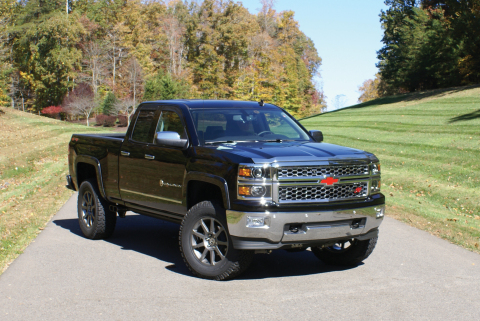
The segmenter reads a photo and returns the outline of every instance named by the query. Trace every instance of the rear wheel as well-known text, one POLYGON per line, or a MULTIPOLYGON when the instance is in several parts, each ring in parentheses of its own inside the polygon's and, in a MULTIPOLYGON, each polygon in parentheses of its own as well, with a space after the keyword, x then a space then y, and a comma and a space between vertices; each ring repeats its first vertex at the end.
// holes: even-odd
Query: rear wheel
POLYGON ((361 241, 356 239, 352 239, 336 243, 331 246, 322 248, 318 247, 312 247, 311 249, 315 256, 325 263, 330 265, 351 266, 357 265, 367 258, 372 252, 376 245, 378 237, 361 241))
POLYGON ((253 257, 253 251, 237 250, 233 248, 231 239, 228 233, 225 217, 225 210, 209 201, 204 201, 195 205, 188 211, 183 220, 180 229, 179 242, 182 256, 188 268, 197 276, 202 278, 220 280, 225 280, 233 278, 237 276, 247 269, 251 262, 253 257))
POLYGON ((85 237, 92 239, 104 239, 110 237, 114 231, 116 223, 116 213, 109 210, 109 202, 101 197, 95 180, 86 180, 81 183, 79 190, 77 208, 79 225, 85 237))

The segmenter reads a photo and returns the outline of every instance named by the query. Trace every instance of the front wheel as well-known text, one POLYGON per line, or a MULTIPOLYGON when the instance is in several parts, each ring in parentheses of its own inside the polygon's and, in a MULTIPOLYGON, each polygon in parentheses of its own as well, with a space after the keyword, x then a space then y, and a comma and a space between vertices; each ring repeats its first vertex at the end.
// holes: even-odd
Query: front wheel
POLYGON ((86 180, 81 183, 79 190, 77 207, 79 224, 84 236, 90 239, 104 239, 110 237, 114 231, 116 223, 116 213, 109 210, 109 202, 103 198, 100 194, 95 180, 86 180))
POLYGON ((225 217, 225 212, 223 209, 209 201, 204 201, 197 204, 190 209, 185 216, 180 227, 179 240, 182 256, 188 268, 197 276, 202 278, 220 280, 225 280, 233 278, 239 275, 248 268, 253 258, 253 251, 237 250, 233 248, 231 239, 228 232, 225 217))
POLYGON ((315 256, 326 264, 344 266, 353 266, 357 265, 367 258, 372 252, 376 245, 378 237, 374 237, 374 238, 362 241, 355 239, 348 240, 339 242, 331 246, 322 248, 320 247, 312 247, 311 249, 315 256))

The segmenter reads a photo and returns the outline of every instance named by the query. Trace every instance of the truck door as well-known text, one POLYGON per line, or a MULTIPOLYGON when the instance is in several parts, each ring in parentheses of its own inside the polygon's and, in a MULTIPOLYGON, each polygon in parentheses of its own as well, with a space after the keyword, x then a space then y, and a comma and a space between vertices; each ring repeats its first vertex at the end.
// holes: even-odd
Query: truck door
POLYGON ((175 131, 183 138, 187 137, 180 110, 172 106, 157 106, 157 110, 143 109, 140 112, 130 138, 122 147, 120 159, 120 190, 123 201, 144 207, 173 213, 184 214, 186 210, 182 195, 182 191, 187 159, 186 152, 178 148, 155 145, 154 141, 155 133, 163 131, 175 131))

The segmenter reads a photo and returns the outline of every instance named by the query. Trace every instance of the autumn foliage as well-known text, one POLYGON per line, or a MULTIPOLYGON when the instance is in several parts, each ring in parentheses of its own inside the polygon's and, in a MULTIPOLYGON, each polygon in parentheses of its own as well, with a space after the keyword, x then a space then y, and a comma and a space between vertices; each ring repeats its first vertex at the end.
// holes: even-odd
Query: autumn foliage
MULTIPOLYGON (((311 39, 300 30, 293 11, 276 12, 272 0, 262 0, 260 10, 253 15, 240 3, 232 0, 176 1, 128 1, 80 0, 69 2, 68 15, 65 14, 65 2, 53 0, 34 0, 18 1, 8 0, 0 3, 0 17, 3 23, 0 29, 0 38, 9 39, 0 43, 6 54, 0 57, 12 73, 18 76, 18 85, 12 94, 15 101, 24 101, 27 109, 38 111, 48 106, 61 104, 76 117, 89 117, 91 113, 123 113, 128 117, 143 99, 180 98, 262 100, 282 106, 297 116, 318 113, 325 104, 323 93, 314 85, 313 78, 318 75, 321 60, 311 39), (74 93, 82 85, 88 86, 92 94, 85 99, 74 93), (108 94, 113 104, 102 104, 108 94)), ((10 91, 6 84, 0 91, 10 91)))
POLYGON ((41 113, 46 116, 50 117, 55 118, 59 117, 60 113, 63 112, 63 108, 60 106, 50 106, 43 109, 42 109, 41 113))

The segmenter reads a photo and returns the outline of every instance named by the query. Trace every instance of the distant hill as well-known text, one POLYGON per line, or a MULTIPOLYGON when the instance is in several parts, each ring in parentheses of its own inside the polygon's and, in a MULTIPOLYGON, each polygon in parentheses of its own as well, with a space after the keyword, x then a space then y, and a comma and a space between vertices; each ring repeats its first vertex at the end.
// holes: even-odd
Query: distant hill
POLYGON ((480 105, 480 86, 470 86, 415 93, 384 98, 303 119, 301 123, 309 129, 321 129, 327 143, 339 144, 369 151, 375 153, 382 163, 382 191, 387 197, 387 215, 401 220, 472 250, 480 253, 480 105))

